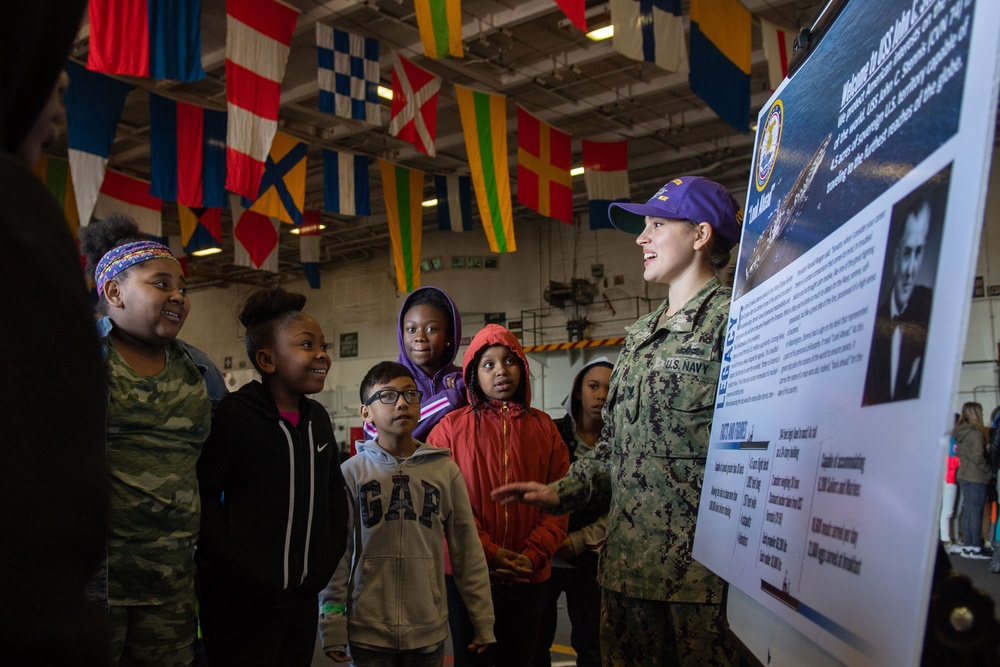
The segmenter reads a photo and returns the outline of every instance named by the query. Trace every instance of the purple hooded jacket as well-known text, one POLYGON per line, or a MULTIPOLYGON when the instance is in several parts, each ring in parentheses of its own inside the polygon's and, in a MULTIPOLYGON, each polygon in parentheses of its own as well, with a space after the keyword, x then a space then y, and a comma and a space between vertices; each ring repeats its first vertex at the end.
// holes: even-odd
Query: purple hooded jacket
MULTIPOLYGON (((396 330, 399 350, 398 361, 412 372, 418 389, 423 392, 420 419, 412 435, 417 440, 424 441, 426 436, 444 415, 453 410, 468 404, 466 388, 461 368, 454 363, 460 343, 462 334, 460 314, 451 298, 441 289, 434 287, 423 287, 409 294, 404 301, 399 311, 396 330), (446 352, 450 357, 447 364, 440 369, 433 377, 429 376, 408 358, 405 352, 402 328, 404 318, 416 296, 427 291, 437 292, 450 306, 452 318, 451 323, 451 343, 446 352), (446 381, 449 376, 454 376, 455 387, 447 388, 446 381)), ((373 437, 377 433, 372 425, 366 424, 364 428, 367 437, 373 437)))

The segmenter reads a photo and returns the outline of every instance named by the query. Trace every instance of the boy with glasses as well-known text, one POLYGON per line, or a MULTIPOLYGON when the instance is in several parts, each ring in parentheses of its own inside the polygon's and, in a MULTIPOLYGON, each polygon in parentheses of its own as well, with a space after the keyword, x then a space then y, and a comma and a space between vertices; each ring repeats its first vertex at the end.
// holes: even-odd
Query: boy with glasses
POLYGON ((463 478, 448 449, 433 448, 411 437, 419 419, 421 394, 409 369, 396 362, 380 362, 367 373, 360 386, 361 418, 378 430, 375 439, 357 443, 357 454, 342 465, 350 504, 348 547, 328 587, 321 594, 320 630, 325 654, 338 663, 350 660, 357 666, 378 665, 443 666, 448 613, 444 577, 444 540, 449 551, 457 583, 477 632, 470 651, 482 652, 493 641, 493 612, 487 566, 463 478))

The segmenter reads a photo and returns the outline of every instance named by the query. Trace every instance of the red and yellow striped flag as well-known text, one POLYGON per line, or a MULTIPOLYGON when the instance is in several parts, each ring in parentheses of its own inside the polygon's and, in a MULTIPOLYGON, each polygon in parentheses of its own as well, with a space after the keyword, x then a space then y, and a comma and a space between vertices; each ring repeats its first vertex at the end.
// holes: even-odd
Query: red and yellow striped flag
POLYGON ((492 252, 513 252, 517 249, 514 234, 509 174, 507 161, 506 96, 494 95, 455 85, 456 94, 477 203, 489 244, 492 252))
POLYGON ((414 4, 417 21, 425 56, 436 59, 448 56, 463 57, 461 5, 460 0, 414 0, 414 4))
POLYGON ((420 287, 420 263, 422 232, 422 202, 424 173, 418 170, 409 169, 380 159, 380 168, 398 290, 407 293, 420 287))

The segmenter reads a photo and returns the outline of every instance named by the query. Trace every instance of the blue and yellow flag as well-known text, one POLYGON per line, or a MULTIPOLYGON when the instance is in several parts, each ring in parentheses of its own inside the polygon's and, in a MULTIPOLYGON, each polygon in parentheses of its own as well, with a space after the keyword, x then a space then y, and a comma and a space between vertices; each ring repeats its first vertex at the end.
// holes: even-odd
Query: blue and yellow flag
POLYGON ((305 199, 306 161, 308 145, 278 131, 274 137, 266 163, 257 198, 252 202, 244 199, 243 204, 247 209, 267 216, 276 218, 290 224, 301 225, 305 199))
POLYGON ((751 32, 751 13, 742 6, 738 0, 690 0, 690 66, 689 83, 691 88, 721 119, 740 132, 749 132, 750 114, 751 32))

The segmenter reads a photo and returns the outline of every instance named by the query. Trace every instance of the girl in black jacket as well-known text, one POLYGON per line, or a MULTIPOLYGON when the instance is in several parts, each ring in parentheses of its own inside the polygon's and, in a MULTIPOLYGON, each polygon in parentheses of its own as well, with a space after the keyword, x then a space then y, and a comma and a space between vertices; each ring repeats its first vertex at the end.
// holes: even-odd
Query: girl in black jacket
POLYGON ((198 467, 203 507, 201 532, 196 557, 198 566, 200 613, 207 657, 213 667, 228 665, 309 665, 314 651, 318 593, 326 586, 344 550, 346 539, 346 498, 337 445, 326 409, 306 396, 321 391, 331 363, 322 331, 315 319, 301 312, 306 297, 276 287, 250 295, 239 316, 246 329, 246 348, 251 361, 263 379, 246 384, 219 404, 198 467))

